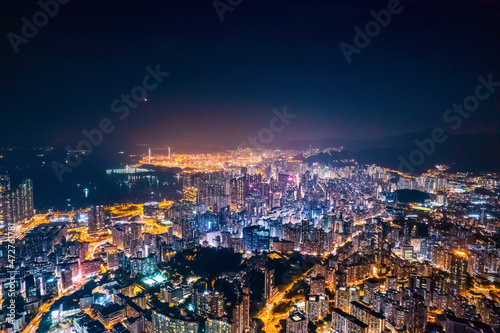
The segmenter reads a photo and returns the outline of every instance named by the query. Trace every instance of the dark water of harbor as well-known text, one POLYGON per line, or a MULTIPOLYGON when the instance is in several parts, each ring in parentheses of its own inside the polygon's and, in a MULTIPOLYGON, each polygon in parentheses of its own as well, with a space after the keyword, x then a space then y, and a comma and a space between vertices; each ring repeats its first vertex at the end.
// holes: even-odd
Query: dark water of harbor
POLYGON ((64 161, 61 157, 54 152, 43 153, 24 150, 8 151, 0 152, 0 174, 9 174, 13 188, 24 178, 30 178, 33 182, 35 208, 39 211, 45 211, 49 209, 60 210, 78 209, 97 204, 110 204, 127 202, 140 203, 151 201, 171 200, 180 199, 179 169, 153 168, 149 172, 131 173, 126 173, 126 166, 137 162, 137 158, 122 154, 111 154, 90 156, 80 165, 72 169, 72 173, 64 173, 61 183, 57 177, 52 167, 52 161, 64 161), (116 172, 109 172, 112 168, 116 172))

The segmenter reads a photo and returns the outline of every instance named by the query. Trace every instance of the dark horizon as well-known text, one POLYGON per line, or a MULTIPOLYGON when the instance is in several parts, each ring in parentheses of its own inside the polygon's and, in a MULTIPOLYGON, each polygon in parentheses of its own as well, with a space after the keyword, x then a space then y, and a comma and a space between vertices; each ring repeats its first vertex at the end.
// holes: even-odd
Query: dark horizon
MULTIPOLYGON (((259 2, 243 2, 232 11, 226 11, 222 22, 211 2, 195 6, 193 1, 175 5, 153 0, 149 4, 90 1, 83 3, 72 1, 60 6, 57 14, 26 44, 19 44, 17 55, 7 37, 0 44, 2 63, 0 104, 6 120, 0 123, 0 146, 74 146, 84 138, 82 131, 96 129, 103 118, 111 118, 117 128, 103 139, 103 146, 139 144, 205 146, 236 146, 268 125, 274 115, 273 110, 285 108, 297 117, 273 137, 273 142, 301 141, 331 138, 355 140, 372 140, 422 131, 428 128, 444 127, 443 112, 473 93, 477 83, 477 77, 492 74, 494 81, 500 81, 500 57, 498 2, 447 1, 437 4, 430 1, 402 1, 402 9, 359 54, 352 54, 349 64, 338 46, 343 42, 353 44, 356 26, 362 27, 374 18, 369 12, 387 9, 386 2, 343 1, 335 4, 319 1, 305 5, 297 1, 259 2), (147 72, 146 67, 156 68, 157 63, 161 71, 170 73, 155 89, 148 91, 147 102, 141 103, 122 121, 112 111, 111 102, 141 83, 147 72)), ((499 133, 499 94, 492 94, 454 133, 499 133)), ((23 16, 30 19, 41 8, 35 2, 8 1, 3 3, 2 32, 21 34, 23 16)))

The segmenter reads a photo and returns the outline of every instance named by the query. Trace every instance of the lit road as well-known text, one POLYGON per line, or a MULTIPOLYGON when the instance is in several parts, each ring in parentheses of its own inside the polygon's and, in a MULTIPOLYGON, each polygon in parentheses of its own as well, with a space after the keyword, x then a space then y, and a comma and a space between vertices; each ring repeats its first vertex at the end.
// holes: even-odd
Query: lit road
POLYGON ((70 291, 66 291, 64 292, 48 302, 42 305, 39 310, 37 315, 36 316, 25 329, 23 333, 35 333, 41 320, 43 314, 48 311, 55 301, 62 297, 67 295, 70 291))
POLYGON ((376 214, 375 214, 365 217, 355 220, 354 225, 361 225, 366 223, 367 221, 368 220, 373 218, 378 217, 384 213, 384 210, 382 210, 382 211, 376 214))
POLYGON ((72 288, 61 293, 60 294, 41 306, 36 316, 24 330, 23 332, 26 333, 35 333, 40 323, 42 316, 45 312, 49 311, 50 307, 54 304, 54 302, 61 298, 61 297, 66 296, 71 292, 73 292, 79 289, 84 285, 84 281, 81 281, 81 282, 77 284, 72 288))
POLYGON ((310 273, 313 268, 312 268, 307 271, 301 276, 289 284, 283 291, 279 292, 274 296, 269 299, 264 307, 258 314, 256 317, 260 319, 264 322, 264 330, 267 332, 279 332, 275 325, 279 324, 279 320, 288 318, 288 313, 280 314, 272 314, 272 310, 274 303, 279 304, 284 302, 284 298, 287 292, 299 281, 310 273))
POLYGON ((39 225, 43 223, 48 223, 49 221, 45 218, 49 215, 47 214, 39 214, 34 217, 29 221, 26 223, 21 224, 16 232, 16 238, 19 239, 23 239, 26 235, 29 232, 34 228, 39 225))
POLYGON ((91 243, 89 250, 90 256, 90 257, 93 261, 95 253, 95 252, 99 246, 103 245, 112 240, 112 237, 110 236, 102 240, 95 242, 91 243))
MULTIPOLYGON (((279 304, 285 301, 284 298, 285 294, 301 279, 307 276, 314 268, 314 267, 306 272, 300 277, 295 280, 291 283, 281 292, 280 292, 267 301, 264 307, 258 314, 255 318, 261 319, 264 323, 264 330, 267 332, 279 332, 275 325, 279 324, 279 320, 288 318, 288 313, 282 314, 272 314, 272 310, 274 303, 279 304)), ((330 322, 325 325, 317 332, 322 332, 324 333, 331 332, 330 327, 330 322)), ((348 243, 348 240, 339 245, 339 250, 348 243)), ((379 213, 364 219, 376 217, 383 213, 379 213)))
POLYGON ((333 330, 331 328, 331 323, 329 322, 327 323, 318 330, 316 331, 319 333, 326 333, 333 332, 333 330))

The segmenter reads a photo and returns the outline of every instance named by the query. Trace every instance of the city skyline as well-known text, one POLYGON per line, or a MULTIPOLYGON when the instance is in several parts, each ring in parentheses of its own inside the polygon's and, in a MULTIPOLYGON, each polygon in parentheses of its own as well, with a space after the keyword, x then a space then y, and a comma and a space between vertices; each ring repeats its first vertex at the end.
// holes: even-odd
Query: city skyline
POLYGON ((0 333, 500 333, 500 38, 500 1, 362 0, 212 0, 208 1, 122 0, 5 0, 0 3, 0 157, 0 333))
MULTIPOLYGON (((8 176, 1 176, 0 198, 1 246, 14 244, 14 257, 2 255, 7 274, 0 273, 4 294, 5 329, 20 327, 30 332, 53 332, 60 326, 77 330, 137 332, 176 332, 241 333, 251 330, 259 332, 378 332, 386 330, 415 333, 430 332, 444 328, 449 332, 479 327, 486 333, 500 327, 500 308, 489 300, 498 300, 498 254, 494 246, 498 240, 498 202, 499 174, 451 173, 445 164, 418 175, 410 175, 374 165, 362 165, 353 160, 308 164, 296 156, 297 151, 251 150, 247 148, 228 152, 233 157, 202 155, 145 155, 136 167, 106 170, 108 178, 129 180, 128 201, 61 211, 33 208, 33 190, 29 179, 16 190, 10 185, 8 176), (181 198, 161 200, 134 198, 135 187, 141 179, 149 179, 149 189, 158 190, 158 179, 162 170, 182 170, 174 177, 179 181, 181 198), (41 299, 44 304, 32 314, 25 307, 41 299), (10 210, 27 213, 22 216, 4 214, 10 210), (18 289, 12 279, 20 282, 18 289)), ((301 153, 305 155, 322 153, 312 149, 301 153)))

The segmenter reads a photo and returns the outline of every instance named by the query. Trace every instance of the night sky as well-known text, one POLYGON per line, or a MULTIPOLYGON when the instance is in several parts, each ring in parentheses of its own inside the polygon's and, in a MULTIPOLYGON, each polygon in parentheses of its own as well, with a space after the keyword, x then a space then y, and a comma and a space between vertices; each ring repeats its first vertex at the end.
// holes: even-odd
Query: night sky
MULTIPOLYGON (((276 137, 277 141, 329 138, 372 139, 400 135, 442 125, 444 111, 474 92, 478 76, 491 74, 500 82, 500 1, 449 1, 401 0, 402 12, 392 16, 391 22, 348 64, 339 47, 340 42, 353 43, 355 26, 362 27, 373 19, 369 11, 387 9, 386 1, 329 0, 297 1, 244 0, 220 20, 212 1, 124 0, 73 0, 59 8, 59 12, 26 44, 21 44, 16 55, 6 35, 10 32, 21 34, 23 15, 30 20, 40 8, 35 1, 3 0, 0 6, 1 41, 0 46, 0 146, 19 145, 74 145, 83 138, 82 130, 96 128, 102 118, 111 118, 117 130, 106 136, 103 145, 146 143, 176 145, 236 145, 269 124, 274 108, 287 107, 288 112, 298 116, 276 137), (168 75, 124 121, 111 111, 111 102, 141 83, 148 65, 154 68, 158 64, 168 75)), ((498 133, 500 121, 500 93, 486 100, 458 131, 498 133)))

